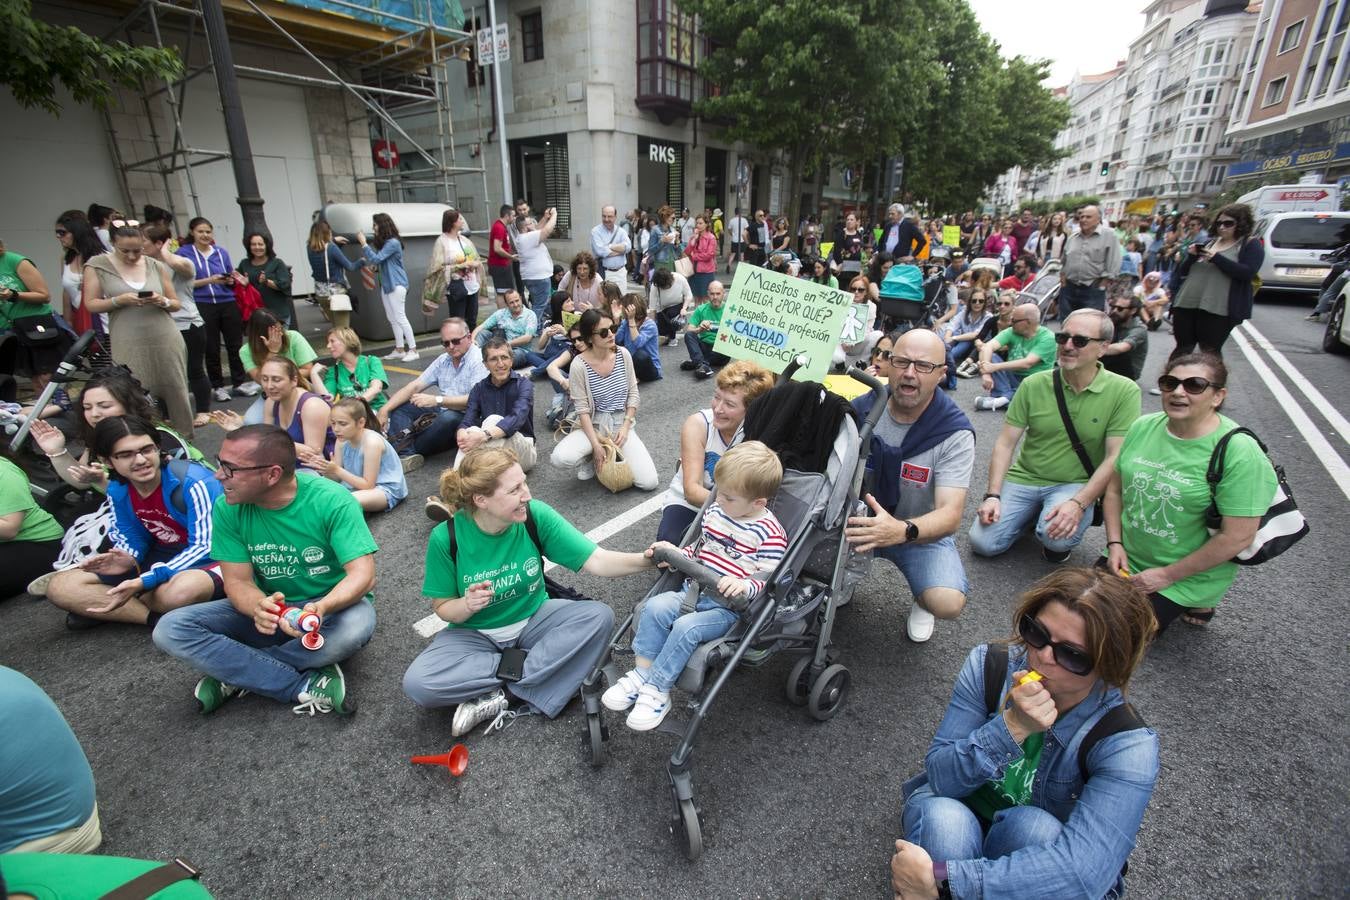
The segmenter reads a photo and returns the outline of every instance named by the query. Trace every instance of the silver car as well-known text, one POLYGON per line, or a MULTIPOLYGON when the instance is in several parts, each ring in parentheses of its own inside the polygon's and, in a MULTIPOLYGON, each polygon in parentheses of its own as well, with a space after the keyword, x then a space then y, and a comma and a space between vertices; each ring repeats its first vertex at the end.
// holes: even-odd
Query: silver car
POLYGON ((1257 222, 1255 235, 1263 240, 1266 255, 1259 273, 1262 283, 1262 291, 1292 291, 1317 293, 1331 268, 1322 258, 1324 254, 1350 242, 1350 212, 1292 212, 1275 214, 1257 222))

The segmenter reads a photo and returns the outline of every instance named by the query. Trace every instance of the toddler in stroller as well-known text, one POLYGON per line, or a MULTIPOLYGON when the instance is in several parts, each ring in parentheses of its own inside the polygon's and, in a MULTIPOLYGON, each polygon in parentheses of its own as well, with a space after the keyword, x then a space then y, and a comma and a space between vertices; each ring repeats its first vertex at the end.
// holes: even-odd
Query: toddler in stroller
MULTIPOLYGON (((603 705, 618 712, 633 707, 625 723, 636 732, 656 728, 670 708, 670 690, 699 644, 724 636, 738 620, 737 613, 766 588, 762 576, 771 573, 787 547, 786 532, 767 506, 782 481, 782 464, 763 442, 751 441, 732 446, 715 465, 716 495, 712 506, 703 514, 698 541, 678 552, 720 574, 715 591, 701 590, 697 581, 688 578, 683 591, 673 589, 651 597, 644 604, 633 643, 635 666, 601 695, 603 705)), ((667 542, 656 542, 648 554, 676 549, 667 542)))

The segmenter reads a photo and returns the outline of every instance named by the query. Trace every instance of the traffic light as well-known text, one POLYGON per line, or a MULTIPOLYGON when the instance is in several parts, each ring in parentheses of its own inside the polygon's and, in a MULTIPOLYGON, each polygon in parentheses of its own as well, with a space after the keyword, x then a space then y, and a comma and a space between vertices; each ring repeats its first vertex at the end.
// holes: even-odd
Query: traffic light
POLYGON ((1109 175, 1110 167, 1109 161, 1102 161, 1100 168, 1099 176, 1105 177, 1109 175))

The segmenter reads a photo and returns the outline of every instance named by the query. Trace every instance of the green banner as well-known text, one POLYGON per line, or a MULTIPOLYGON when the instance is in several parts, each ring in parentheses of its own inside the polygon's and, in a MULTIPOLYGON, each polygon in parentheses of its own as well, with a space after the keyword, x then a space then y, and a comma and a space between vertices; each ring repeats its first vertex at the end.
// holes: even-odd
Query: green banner
POLYGON ((795 356, 804 355, 809 362, 794 375, 796 380, 822 381, 829 371, 834 350, 838 344, 851 302, 851 294, 822 285, 744 264, 738 266, 719 325, 713 350, 733 358, 756 362, 776 373, 781 373, 795 356))

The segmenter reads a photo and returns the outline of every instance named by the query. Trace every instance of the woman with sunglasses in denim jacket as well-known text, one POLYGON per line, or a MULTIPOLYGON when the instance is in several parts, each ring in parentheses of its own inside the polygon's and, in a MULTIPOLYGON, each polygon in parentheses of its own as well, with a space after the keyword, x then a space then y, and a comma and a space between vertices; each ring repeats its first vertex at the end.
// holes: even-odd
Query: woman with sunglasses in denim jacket
POLYGON ((1080 770, 1079 749, 1096 723, 1125 702, 1124 693, 1156 626, 1147 600, 1129 581, 1098 569, 1064 568, 1038 581, 1021 597, 1013 616, 1015 631, 998 691, 985 692, 987 644, 973 648, 958 676, 948 707, 925 757, 924 771, 904 784, 903 840, 897 840, 891 867, 893 887, 898 898, 978 897, 1118 897, 1124 892, 1123 872, 1160 771, 1157 733, 1134 720, 1094 741, 1080 770), (1020 682, 1032 670, 1041 678, 1020 682), (993 713, 988 698, 998 697, 993 713))
POLYGON ((1171 358, 1158 382, 1164 410, 1139 418, 1126 434, 1103 500, 1107 543, 1106 561, 1112 571, 1128 571, 1134 584, 1150 597, 1161 631, 1180 615, 1190 625, 1205 625, 1234 581, 1238 567, 1232 558, 1251 543, 1277 489, 1275 471, 1257 442, 1246 434, 1233 435, 1225 450, 1222 478, 1211 493, 1206 477, 1211 456, 1218 441, 1238 424, 1219 413, 1226 396, 1227 369, 1221 359, 1211 354, 1199 353, 1171 358), (1204 517, 1212 497, 1222 518, 1220 530, 1211 536, 1204 517))

